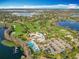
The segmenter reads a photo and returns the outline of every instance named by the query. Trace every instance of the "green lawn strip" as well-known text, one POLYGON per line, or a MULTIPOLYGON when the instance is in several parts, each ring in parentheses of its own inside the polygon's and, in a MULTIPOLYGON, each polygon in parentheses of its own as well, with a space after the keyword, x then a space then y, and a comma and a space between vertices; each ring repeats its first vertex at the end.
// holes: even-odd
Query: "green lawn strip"
POLYGON ((13 42, 5 40, 4 40, 0 43, 2 44, 9 47, 13 47, 16 46, 13 42))

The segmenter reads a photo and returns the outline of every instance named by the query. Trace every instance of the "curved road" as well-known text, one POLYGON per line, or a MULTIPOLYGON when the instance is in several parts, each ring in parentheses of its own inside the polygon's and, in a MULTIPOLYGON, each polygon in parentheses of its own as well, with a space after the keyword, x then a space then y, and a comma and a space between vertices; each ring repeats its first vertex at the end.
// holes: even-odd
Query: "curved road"
POLYGON ((31 55, 30 54, 29 49, 25 42, 23 42, 17 38, 16 38, 11 35, 9 35, 10 29, 9 28, 5 30, 4 35, 5 39, 9 41, 13 41, 16 45, 17 46, 21 46, 23 48, 24 52, 25 59, 31 59, 31 55))

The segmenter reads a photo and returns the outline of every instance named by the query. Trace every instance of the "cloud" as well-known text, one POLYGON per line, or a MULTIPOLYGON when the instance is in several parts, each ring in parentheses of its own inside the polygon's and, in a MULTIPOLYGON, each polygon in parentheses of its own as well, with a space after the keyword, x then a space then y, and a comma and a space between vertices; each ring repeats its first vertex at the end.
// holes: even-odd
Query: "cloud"
POLYGON ((60 9, 58 8, 65 9, 79 9, 79 5, 75 4, 66 4, 68 5, 62 4, 57 4, 55 5, 39 5, 33 6, 29 5, 19 6, 6 6, 0 7, 1 8, 45 8, 56 9, 60 9))
POLYGON ((68 8, 70 9, 74 9, 79 7, 78 5, 74 4, 69 4, 68 8))

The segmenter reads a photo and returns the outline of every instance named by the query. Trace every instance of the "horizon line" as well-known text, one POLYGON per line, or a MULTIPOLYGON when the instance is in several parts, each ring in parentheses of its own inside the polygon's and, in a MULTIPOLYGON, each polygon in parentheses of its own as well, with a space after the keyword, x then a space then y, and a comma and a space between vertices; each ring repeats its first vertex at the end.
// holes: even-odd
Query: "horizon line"
POLYGON ((44 9, 42 8, 54 9, 79 9, 79 5, 75 4, 55 4, 53 5, 30 5, 18 6, 1 6, 0 9, 5 9, 18 8, 26 8, 31 9, 38 8, 36 9, 41 8, 44 9))

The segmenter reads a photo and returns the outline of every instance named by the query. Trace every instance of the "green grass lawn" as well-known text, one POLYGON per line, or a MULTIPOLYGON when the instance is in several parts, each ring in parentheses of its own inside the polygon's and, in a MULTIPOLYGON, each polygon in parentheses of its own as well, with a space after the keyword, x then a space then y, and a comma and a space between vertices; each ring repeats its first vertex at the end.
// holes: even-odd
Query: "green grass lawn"
POLYGON ((13 47, 16 46, 13 42, 5 40, 4 40, 0 43, 2 44, 9 47, 13 47))

